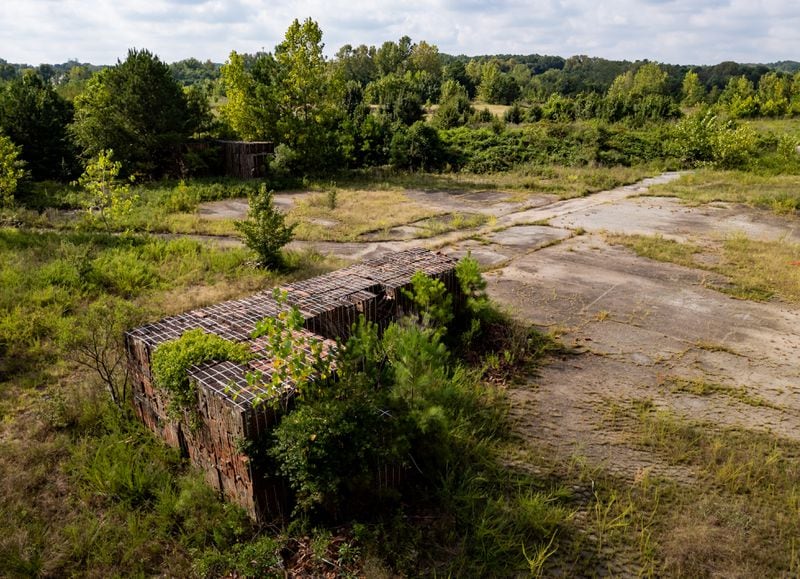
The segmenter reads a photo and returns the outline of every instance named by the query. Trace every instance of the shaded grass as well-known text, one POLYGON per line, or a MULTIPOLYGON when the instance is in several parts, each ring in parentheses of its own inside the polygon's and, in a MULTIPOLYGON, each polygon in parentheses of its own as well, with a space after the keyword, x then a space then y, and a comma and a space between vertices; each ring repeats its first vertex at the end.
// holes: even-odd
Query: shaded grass
POLYGON ((743 203, 754 207, 767 209, 779 214, 795 214, 800 208, 800 175, 765 175, 741 171, 720 171, 708 169, 702 169, 683 175, 680 179, 664 184, 652 187, 646 195, 657 196, 674 196, 691 203, 703 204, 715 202, 743 203))
POLYGON ((226 548, 235 542, 252 536, 253 530, 242 510, 222 503, 197 475, 185 472, 175 452, 167 449, 140 426, 123 418, 101 400, 82 394, 67 398, 66 420, 57 424, 50 419, 29 420, 16 425, 14 438, 5 437, 0 447, 0 514, 6 531, 0 539, 0 576, 77 576, 148 575, 164 573, 174 576, 188 576, 192 570, 192 551, 215 546, 226 548))
POLYGON ((700 246, 692 243, 683 243, 657 236, 625 235, 613 234, 606 237, 609 243, 622 245, 632 250, 638 255, 660 261, 668 262, 721 274, 730 280, 730 285, 709 284, 712 288, 738 298, 764 302, 774 296, 793 303, 800 302, 800 245, 786 240, 772 241, 758 241, 739 235, 728 238, 719 245, 700 246), (700 255, 714 259, 700 261, 696 258, 700 255))

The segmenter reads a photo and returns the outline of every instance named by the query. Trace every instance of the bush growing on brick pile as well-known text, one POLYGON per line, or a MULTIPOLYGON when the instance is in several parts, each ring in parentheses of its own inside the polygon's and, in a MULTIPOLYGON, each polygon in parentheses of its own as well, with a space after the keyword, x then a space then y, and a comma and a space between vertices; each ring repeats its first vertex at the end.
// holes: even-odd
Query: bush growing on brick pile
POLYGON ((156 385, 166 391, 170 399, 168 412, 175 414, 188 410, 196 403, 196 387, 189 379, 187 373, 190 367, 207 361, 232 361, 240 363, 246 362, 252 358, 252 354, 247 344, 233 342, 212 334, 207 334, 200 328, 186 331, 179 339, 166 342, 157 347, 152 356, 152 370, 156 385))

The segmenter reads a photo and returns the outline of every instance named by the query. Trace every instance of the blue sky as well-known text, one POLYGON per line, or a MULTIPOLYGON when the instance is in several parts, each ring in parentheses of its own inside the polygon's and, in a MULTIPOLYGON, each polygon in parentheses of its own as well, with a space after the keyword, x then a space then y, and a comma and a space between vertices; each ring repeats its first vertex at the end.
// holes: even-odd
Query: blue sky
POLYGON ((787 0, 430 0, 389 0, 385 1, 343 0, 84 0, 4 0, 0 9, 0 59, 31 64, 62 62, 72 58, 97 64, 111 64, 124 57, 129 47, 147 48, 169 62, 193 56, 223 62, 231 50, 250 52, 274 48, 293 19, 314 18, 323 29, 327 55, 331 56, 342 44, 378 44, 405 35, 437 45, 442 52, 453 54, 547 54, 567 57, 577 54, 629 60, 643 59, 682 64, 712 64, 727 60, 743 62, 767 62, 800 59, 800 3, 787 0))

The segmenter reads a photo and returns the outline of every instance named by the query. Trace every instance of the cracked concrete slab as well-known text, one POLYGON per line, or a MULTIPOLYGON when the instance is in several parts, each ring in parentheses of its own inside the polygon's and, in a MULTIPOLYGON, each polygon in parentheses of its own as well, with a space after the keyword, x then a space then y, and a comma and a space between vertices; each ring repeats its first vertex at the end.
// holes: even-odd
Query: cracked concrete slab
POLYGON ((631 235, 661 235, 666 238, 682 241, 697 237, 718 238, 742 233, 752 239, 769 241, 785 238, 800 242, 800 228, 796 219, 771 214, 739 204, 721 203, 691 207, 678 199, 665 197, 634 197, 620 200, 614 203, 593 206, 587 210, 575 212, 552 219, 549 223, 554 226, 574 229, 581 228, 587 231, 609 231, 631 235))
POLYGON ((574 234, 569 230, 546 226, 534 225, 521 225, 511 227, 486 236, 487 240, 494 244, 513 247, 521 247, 529 249, 535 249, 570 237, 574 234))
POLYGON ((542 250, 513 258, 507 266, 487 274, 490 295, 517 316, 534 324, 557 331, 566 345, 576 351, 542 368, 539 376, 510 390, 520 427, 530 440, 569 453, 579 453, 627 477, 643 467, 674 477, 667 465, 623 439, 609 436, 606 415, 610 406, 645 399, 690 421, 761 431, 800 441, 800 373, 795 354, 800 350, 800 312, 796 307, 779 302, 761 303, 735 299, 706 287, 705 272, 638 257, 624 248, 609 246, 599 237, 581 236, 542 250), (720 384, 720 392, 701 396, 669 389, 670 378, 697 379, 720 384))

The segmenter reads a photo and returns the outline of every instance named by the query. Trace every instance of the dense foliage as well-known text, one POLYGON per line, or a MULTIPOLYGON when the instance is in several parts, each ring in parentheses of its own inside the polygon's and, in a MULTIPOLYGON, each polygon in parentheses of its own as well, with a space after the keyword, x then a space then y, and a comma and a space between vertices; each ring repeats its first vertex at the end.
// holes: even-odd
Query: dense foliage
POLYGON ((15 194, 20 183, 26 177, 25 163, 21 158, 21 152, 20 147, 16 146, 11 139, 0 133, 0 207, 9 206, 13 203, 15 194))
POLYGON ((0 87, 0 133, 3 133, 22 149, 22 158, 27 164, 33 178, 38 180, 49 179, 68 179, 74 176, 76 168, 76 150, 66 131, 73 118, 72 105, 58 95, 52 86, 31 70, 0 87))
MULTIPOLYGON (((270 178, 277 182, 336 173, 343 169, 390 165, 398 169, 495 171, 542 159, 540 143, 515 132, 517 128, 546 123, 593 122, 606 134, 636 128, 657 132, 660 140, 684 138, 681 128, 670 134, 674 121, 698 107, 708 107, 722 120, 764 117, 785 117, 800 114, 800 73, 791 61, 760 66, 725 62, 712 66, 677 66, 644 61, 614 61, 580 55, 567 58, 537 55, 452 56, 439 53, 437 46, 405 37, 376 46, 343 46, 332 59, 325 57, 322 31, 316 21, 295 19, 273 51, 250 54, 231 53, 224 65, 190 58, 168 66, 146 50, 131 50, 125 60, 105 69, 73 61, 34 68, 0 62, 0 129, 19 147, 33 179, 69 179, 78 174, 76 151, 86 160, 110 148, 128 173, 149 176, 203 174, 212 171, 214 148, 185 147, 191 137, 274 141, 277 153, 270 163, 270 178), (480 154, 474 159, 462 145, 485 138, 486 128, 495 133, 509 155, 480 154), (453 139, 445 132, 458 128, 477 132, 453 139)), ((606 151, 602 135, 597 153, 557 156, 546 161, 573 164, 628 165, 655 158, 672 164, 671 147, 628 155, 615 144, 606 151)), ((679 154, 677 161, 691 166, 690 156, 679 154)))
POLYGON ((126 59, 115 66, 102 71, 90 79, 86 89, 75 101, 75 120, 70 129, 85 158, 92 157, 104 150, 113 149, 129 173, 157 176, 175 170, 181 146, 202 120, 192 116, 186 96, 171 74, 169 67, 147 50, 130 50, 126 59))

